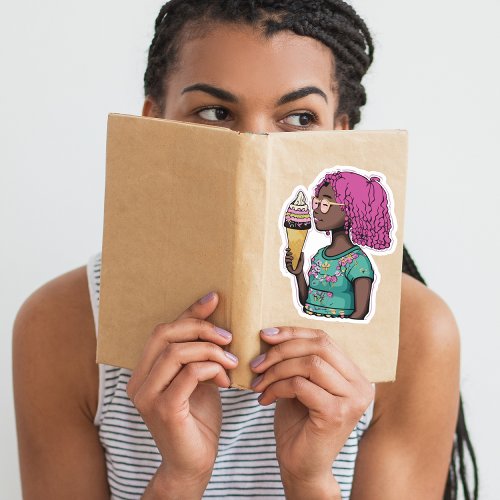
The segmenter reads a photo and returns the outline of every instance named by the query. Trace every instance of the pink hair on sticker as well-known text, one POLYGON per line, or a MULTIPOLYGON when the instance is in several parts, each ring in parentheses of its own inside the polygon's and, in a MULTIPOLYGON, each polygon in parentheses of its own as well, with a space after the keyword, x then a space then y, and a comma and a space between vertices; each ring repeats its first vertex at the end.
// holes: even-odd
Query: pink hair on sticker
POLYGON ((377 250, 384 250, 391 246, 390 234, 393 224, 389 209, 388 195, 385 189, 380 183, 380 178, 375 176, 368 178, 358 173, 346 171, 335 171, 326 174, 324 178, 315 188, 315 196, 318 196, 321 188, 327 185, 332 187, 336 195, 336 202, 344 204, 343 208, 349 222, 351 239, 354 243, 377 250))

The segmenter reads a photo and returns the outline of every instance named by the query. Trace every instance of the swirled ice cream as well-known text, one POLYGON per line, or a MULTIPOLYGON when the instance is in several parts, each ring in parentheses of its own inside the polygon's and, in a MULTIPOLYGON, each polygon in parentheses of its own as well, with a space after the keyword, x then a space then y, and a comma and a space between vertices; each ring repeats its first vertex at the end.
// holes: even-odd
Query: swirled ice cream
POLYGON ((288 241, 288 245, 293 255, 292 268, 296 269, 307 237, 308 231, 311 227, 311 219, 309 209, 304 192, 302 191, 298 191, 296 198, 289 206, 285 214, 284 226, 286 229, 288 241))
POLYGON ((298 191, 296 198, 289 206, 285 214, 284 228, 287 228, 301 230, 307 230, 311 229, 311 219, 308 205, 307 204, 305 195, 303 191, 298 191))

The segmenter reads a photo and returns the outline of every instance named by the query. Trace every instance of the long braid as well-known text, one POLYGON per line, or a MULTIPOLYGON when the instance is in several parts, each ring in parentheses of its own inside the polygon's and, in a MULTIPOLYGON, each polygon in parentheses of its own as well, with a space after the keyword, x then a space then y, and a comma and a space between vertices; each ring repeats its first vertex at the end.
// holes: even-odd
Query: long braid
MULTIPOLYGON (((209 30, 216 22, 225 22, 250 25, 261 29, 264 36, 271 37, 277 32, 289 30, 301 36, 307 36, 317 39, 330 48, 334 56, 335 66, 334 76, 339 98, 337 113, 348 115, 350 129, 360 121, 360 108, 366 104, 366 93, 361 81, 373 61, 374 48, 372 38, 365 22, 350 5, 340 0, 172 0, 162 6, 155 23, 155 33, 149 51, 148 64, 144 77, 144 91, 162 110, 164 106, 165 85, 178 60, 180 49, 184 40, 198 36, 209 30)), ((465 422, 461 396, 455 437, 445 492, 443 500, 457 500, 459 479, 466 499, 478 499, 478 472, 476 460, 465 422), (468 485, 465 458, 466 450, 473 465, 474 489, 472 495, 468 485)), ((407 250, 404 248, 402 270, 425 285, 424 280, 407 250)))
POLYGON ((402 271, 407 274, 413 277, 422 283, 426 285, 425 281, 421 275, 415 263, 407 250, 406 245, 403 248, 403 254, 402 271))

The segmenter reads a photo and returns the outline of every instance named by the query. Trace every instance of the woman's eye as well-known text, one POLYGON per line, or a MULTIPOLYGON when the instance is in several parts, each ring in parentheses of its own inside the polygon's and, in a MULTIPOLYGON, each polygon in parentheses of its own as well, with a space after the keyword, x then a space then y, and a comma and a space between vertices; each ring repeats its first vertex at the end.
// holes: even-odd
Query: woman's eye
POLYGON ((284 120, 287 124, 298 127, 302 127, 302 128, 310 126, 313 123, 317 122, 317 117, 313 113, 305 112, 303 113, 297 113, 287 116, 284 120), (286 120, 290 119, 290 121, 286 120))
POLYGON ((209 121, 224 121, 229 116, 229 111, 223 108, 217 107, 213 107, 211 108, 206 108, 199 111, 196 113, 203 119, 209 121))

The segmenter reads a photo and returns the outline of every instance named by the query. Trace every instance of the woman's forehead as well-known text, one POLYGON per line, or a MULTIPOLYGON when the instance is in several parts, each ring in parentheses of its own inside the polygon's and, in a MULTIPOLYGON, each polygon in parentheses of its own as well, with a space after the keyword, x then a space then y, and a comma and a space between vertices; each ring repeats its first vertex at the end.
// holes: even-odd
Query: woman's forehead
POLYGON ((328 196, 332 198, 332 199, 335 198, 335 191, 331 185, 329 184, 322 186, 319 191, 319 196, 328 196))
POLYGON ((244 95, 256 93, 263 95, 281 95, 292 89, 313 85, 317 86, 327 94, 329 101, 333 100, 333 57, 330 49, 319 41, 309 37, 299 36, 288 30, 280 32, 267 39, 260 31, 252 27, 217 23, 202 37, 185 41, 180 48, 177 67, 169 79, 169 87, 174 93, 181 90, 181 86, 201 82, 205 82, 223 87, 236 95, 244 95))

